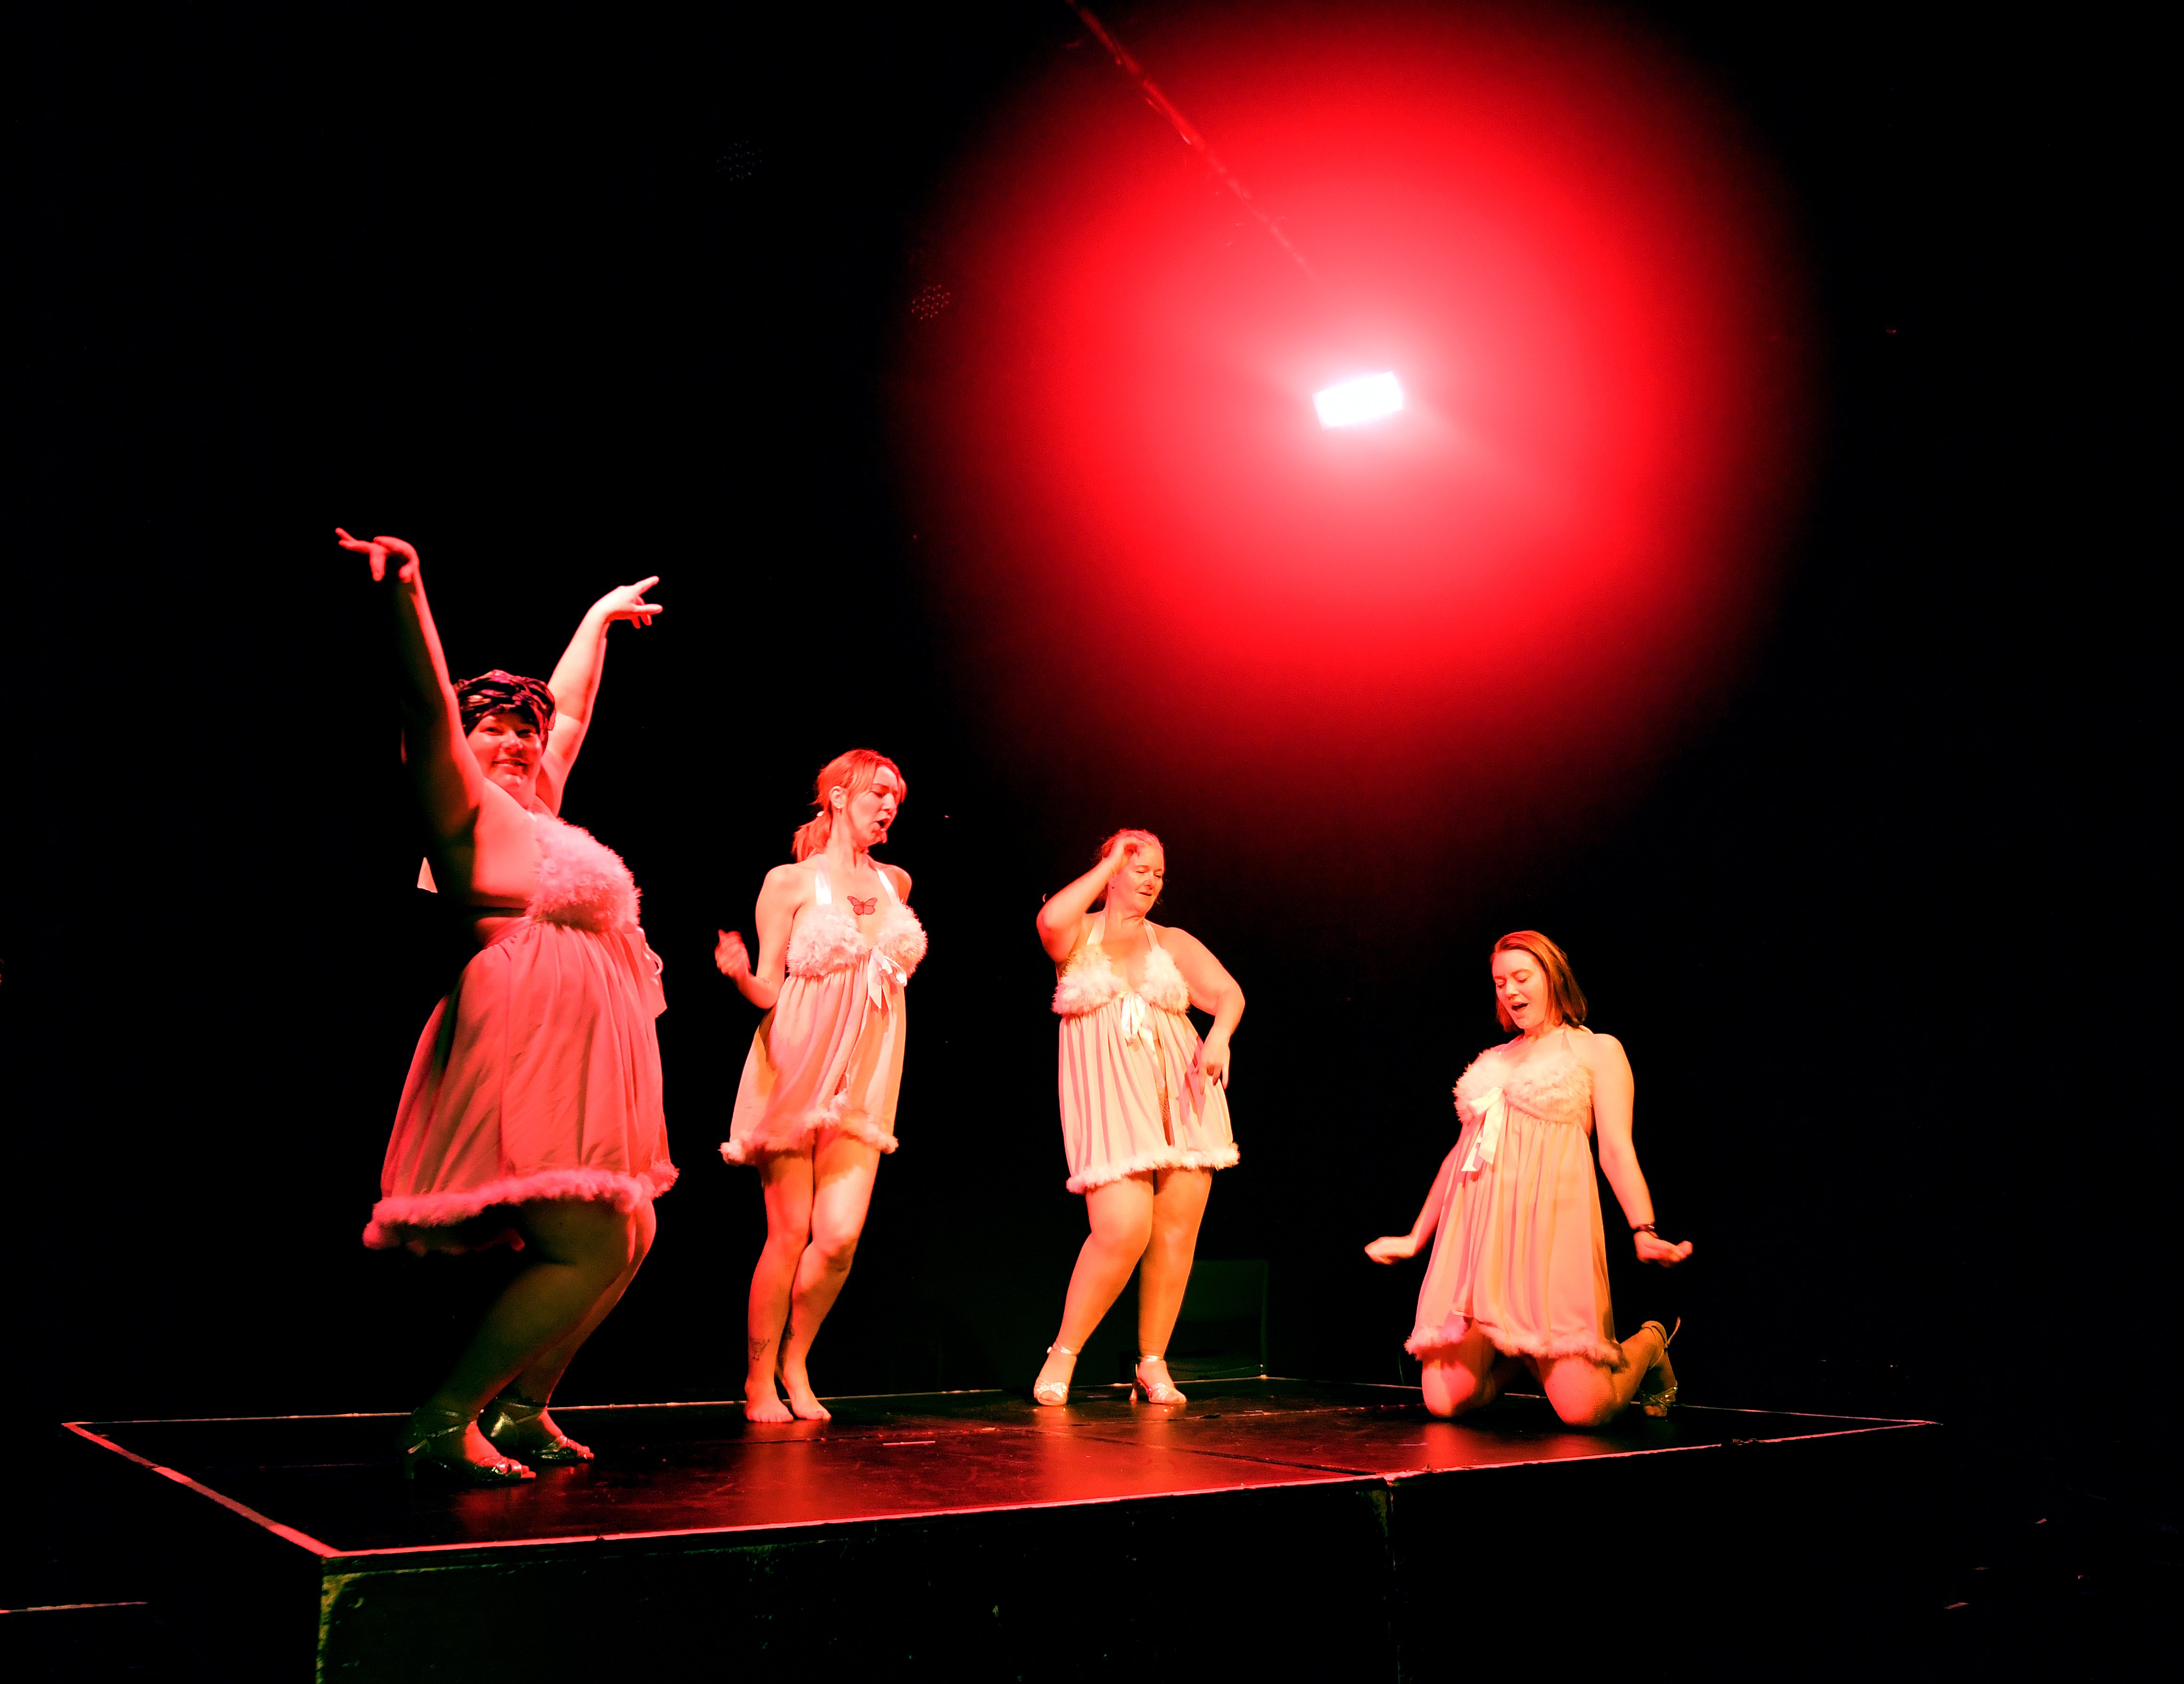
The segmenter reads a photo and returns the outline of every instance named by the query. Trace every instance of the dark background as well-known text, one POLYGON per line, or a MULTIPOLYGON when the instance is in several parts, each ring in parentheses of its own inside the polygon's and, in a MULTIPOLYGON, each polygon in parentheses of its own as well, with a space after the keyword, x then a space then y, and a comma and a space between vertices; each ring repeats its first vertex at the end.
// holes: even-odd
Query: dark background
MULTIPOLYGON (((852 1280, 814 1358, 822 1391, 1028 1383, 1083 1231, 1056 1147, 1048 973, 1028 923, 1095 843, 1002 782, 947 672, 965 626, 932 611, 896 477, 886 377, 910 325, 935 182, 995 98, 1082 35, 1058 3, 819 15, 529 8, 521 24, 182 11, 133 29, 31 23, 19 38, 15 499, 8 618, 14 699, 3 1012, 20 1229, 14 1409, 25 1432, 63 1417, 404 1408, 432 1384, 502 1265, 367 1253, 357 1244, 409 1050, 453 960, 421 899, 374 599, 331 526, 415 539, 455 666, 544 672, 595 594, 658 572, 660 627, 615 633, 604 700, 566 808, 628 857, 666 971, 669 1122, 682 1170, 645 1274, 569 1375, 570 1401, 729 1396, 761 1217, 754 1183, 714 1155, 755 1016, 710 967, 715 924, 742 923, 825 757, 864 741, 900 759, 912 790, 892 845, 930 930, 899 1130, 852 1280)), ((1958 1426, 1967 1499, 1997 1536, 2061 1503, 2083 1536, 2173 1554, 2176 1408, 2168 827, 2171 541, 2150 494, 2166 428, 2139 47, 2088 14, 2030 35, 1940 9, 1682 3, 1626 8, 1703 65, 1747 112, 1794 191, 1812 267, 1825 415, 1814 493, 1779 612, 1747 679, 1633 808, 1600 812, 1485 885, 1390 884, 1401 916, 1319 917, 1310 880, 1224 896, 1222 860, 1177 856, 1166 916, 1205 936, 1250 992, 1233 1096, 1244 1163, 1218 1179, 1199 1255, 1270 1261, 1277 1372, 1395 1380, 1417 1272, 1374 1269, 1359 1246, 1408 1220, 1451 1135, 1446 1087, 1494 1029, 1483 959, 1505 928, 1554 933, 1640 1076, 1639 1144, 1668 1230, 1699 1249, 1678 1281, 1618 1280, 1624 1319, 1672 1304, 1689 1399, 1936 1416, 1958 1426)), ((1117 821, 1162 824, 1188 789, 1117 790, 1117 821)))

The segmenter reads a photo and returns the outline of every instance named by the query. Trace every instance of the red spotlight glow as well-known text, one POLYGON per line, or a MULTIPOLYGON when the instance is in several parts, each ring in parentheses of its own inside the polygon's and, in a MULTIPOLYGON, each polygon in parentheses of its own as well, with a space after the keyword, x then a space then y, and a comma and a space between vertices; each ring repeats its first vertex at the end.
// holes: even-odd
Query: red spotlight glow
POLYGON ((1245 800, 1275 765, 1288 788, 1329 795, 1284 828, 1340 825, 1391 775, 1437 792, 1438 823, 1627 789, 1731 668, 1770 597, 1774 557, 1799 498, 1804 413, 1800 292, 1768 172, 1730 112, 1664 51, 1590 14, 1259 6, 1118 23, 1131 48, 1293 241, 1310 274, 1267 237, 1099 53, 1076 53, 1026 92, 965 159, 931 250, 957 308, 910 343, 903 371, 904 433, 938 588, 976 633, 958 650, 983 716, 1006 718, 1025 756, 1085 753, 1126 783, 1193 778, 1221 800, 1245 800), (1397 422, 1340 427, 1325 407, 1361 368, 1401 394, 1397 422), (1126 744, 1106 744, 1090 695, 1126 696, 1161 727, 1126 744))

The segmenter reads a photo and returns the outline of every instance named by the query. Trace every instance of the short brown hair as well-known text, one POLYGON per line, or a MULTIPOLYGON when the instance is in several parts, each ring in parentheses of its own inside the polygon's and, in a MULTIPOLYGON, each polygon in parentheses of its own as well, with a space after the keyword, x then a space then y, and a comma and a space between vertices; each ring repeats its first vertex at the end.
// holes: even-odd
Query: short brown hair
MULTIPOLYGON (((1587 1012, 1587 1003, 1564 951, 1551 939, 1538 931, 1521 930, 1504 935, 1495 945, 1490 957, 1507 951, 1523 951, 1533 956, 1547 973, 1551 1003, 1560 1022, 1582 1026, 1587 1012)), ((1502 1029, 1513 1030, 1516 1027, 1496 990, 1496 1013, 1502 1029)))

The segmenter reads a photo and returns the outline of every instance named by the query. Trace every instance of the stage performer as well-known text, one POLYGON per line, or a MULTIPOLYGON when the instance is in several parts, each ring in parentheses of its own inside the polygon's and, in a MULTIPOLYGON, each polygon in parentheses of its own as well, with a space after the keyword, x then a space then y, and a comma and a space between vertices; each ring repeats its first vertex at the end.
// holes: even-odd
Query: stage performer
POLYGON ((1538 931, 1518 931, 1498 940, 1490 957, 1498 1018, 1516 1037, 1481 1054, 1464 1072, 1454 1091, 1462 1128, 1409 1234, 1378 1238, 1365 1251, 1383 1264, 1415 1256, 1431 1236, 1432 1253, 1407 1348, 1422 1360, 1424 1402, 1435 1416, 1457 1415, 1490 1401, 1520 1367, 1530 1369, 1565 1425, 1603 1426, 1635 1398, 1648 1414, 1665 1414, 1677 1388, 1667 1348, 1673 1330, 1649 1320, 1629 1340, 1615 1340, 1601 1206, 1588 1135, 1597 1132, 1601 1167, 1623 1208, 1641 1261, 1671 1267, 1691 1255, 1691 1243, 1670 1244, 1657 1235, 1651 1195, 1632 1147, 1633 1073, 1620 1042, 1584 1028, 1587 1006, 1562 949, 1538 931))
POLYGON ((1226 1094, 1231 1068, 1230 1040, 1245 1003, 1239 984, 1203 944, 1178 928, 1156 926, 1149 917, 1165 884, 1165 849, 1150 831, 1127 828, 1109 838, 1095 867, 1046 901, 1035 920, 1040 942, 1058 968, 1053 1009, 1060 1017, 1059 1091, 1068 1191, 1084 1194, 1089 1230, 1072 1274, 1060 1329, 1033 1389, 1038 1403, 1065 1404, 1077 1354, 1140 1263, 1134 1397, 1162 1405, 1186 1401, 1168 1375, 1164 1357, 1187 1284, 1213 1171, 1237 1163, 1226 1094), (1214 1019, 1202 1044, 1186 1012, 1194 1005, 1214 1019))
POLYGON ((880 1157, 895 1150, 894 1125, 906 1039, 906 984, 928 951, 926 933, 907 905, 912 880, 900 867, 876 862, 870 850, 885 841, 907 789, 900 769, 887 757, 862 748, 839 755, 817 774, 813 800, 818 813, 794 834, 793 862, 773 867, 763 884, 755 915, 760 951, 755 970, 739 932, 720 931, 716 963, 764 1013, 746 1059, 723 1158, 760 1172, 768 1235, 752 1278, 748 1306, 745 1414, 755 1422, 831 1419, 812 1390, 806 1367, 812 1343, 846 1280, 868 1209, 880 1157))
POLYGON ((443 1386, 415 1412, 402 1442, 405 1475, 426 1469, 483 1485, 533 1479, 531 1464, 589 1461, 592 1453, 560 1433, 546 1407, 573 1354, 620 1299, 648 1252, 655 1230, 652 1201, 677 1179, 666 1138, 655 1018, 664 1007, 658 964, 638 926, 638 893, 621 857, 555 815, 593 712, 610 627, 619 620, 646 624, 660 606, 644 599, 653 577, 608 593, 588 611, 549 683, 497 671, 453 685, 411 545, 394 537, 359 541, 337 529, 343 547, 365 554, 388 602, 397 654, 404 760, 427 822, 430 883, 466 922, 479 947, 424 1029, 401 1097, 365 1244, 454 1252, 511 1239, 528 1260, 493 1304, 443 1386))

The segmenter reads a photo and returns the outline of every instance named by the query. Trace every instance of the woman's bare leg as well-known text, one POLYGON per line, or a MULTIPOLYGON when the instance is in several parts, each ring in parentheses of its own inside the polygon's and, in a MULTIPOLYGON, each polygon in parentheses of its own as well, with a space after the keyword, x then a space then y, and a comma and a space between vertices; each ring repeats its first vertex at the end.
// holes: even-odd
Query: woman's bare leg
POLYGON ((813 1181, 811 1157, 786 1152, 765 1158, 760 1165, 768 1235, 752 1276, 747 1315, 746 1418, 759 1422, 786 1422, 795 1419, 776 1391, 775 1374, 797 1272, 810 1238, 813 1181))
POLYGON ((515 1377, 513 1390, 525 1401, 543 1405, 549 1402, 574 1355, 620 1301, 647 1257, 656 1235, 656 1218, 653 1205, 649 1201, 632 1213, 632 1256, 627 1267, 599 1298, 576 1329, 563 1339, 537 1357, 515 1377))
POLYGON ((1624 1366, 1613 1372, 1580 1356, 1560 1358, 1542 1366, 1542 1387, 1563 1424, 1576 1428, 1598 1428, 1613 1420, 1627 1405, 1664 1350, 1659 1328, 1649 1323, 1633 1336, 1621 1341, 1624 1366))
POLYGON ((1210 1170, 1178 1168, 1156 1173, 1150 1241, 1145 1250, 1139 1279, 1137 1355, 1164 1355, 1183 1302, 1194 1259, 1195 1246, 1213 1178, 1210 1170))
POLYGON ((1424 1361, 1421 1379, 1424 1401, 1430 1414, 1445 1419, 1484 1406, 1500 1394, 1513 1363, 1499 1354, 1484 1332, 1473 1325, 1457 1346, 1424 1361))
POLYGON ((795 1273, 792 1307, 778 1363, 789 1407, 798 1417, 809 1419, 831 1419, 810 1387, 806 1363, 816 1335, 846 1280, 868 1211, 880 1155, 878 1148, 850 1137, 838 1136, 818 1147, 812 1163, 813 1182, 809 1210, 810 1237, 795 1273))
MULTIPOLYGON (((1061 1324, 1055 1341, 1057 1349, 1078 1352, 1117 1298, 1150 1241, 1156 1194, 1151 1174, 1133 1175, 1088 1191, 1085 1196, 1089 1233, 1079 1253, 1068 1288, 1061 1324)), ((1050 1356, 1042 1369, 1039 1381, 1066 1381, 1072 1358, 1050 1356)))
POLYGON ((443 1385, 423 1408, 467 1418, 472 1424, 465 1439, 465 1454, 469 1460, 488 1463, 500 1459, 474 1424, 484 1403, 544 1353, 571 1341, 610 1289, 630 1271, 639 1250, 640 1217, 599 1201, 541 1201, 522 1207, 520 1219, 530 1260, 501 1292, 443 1385))

